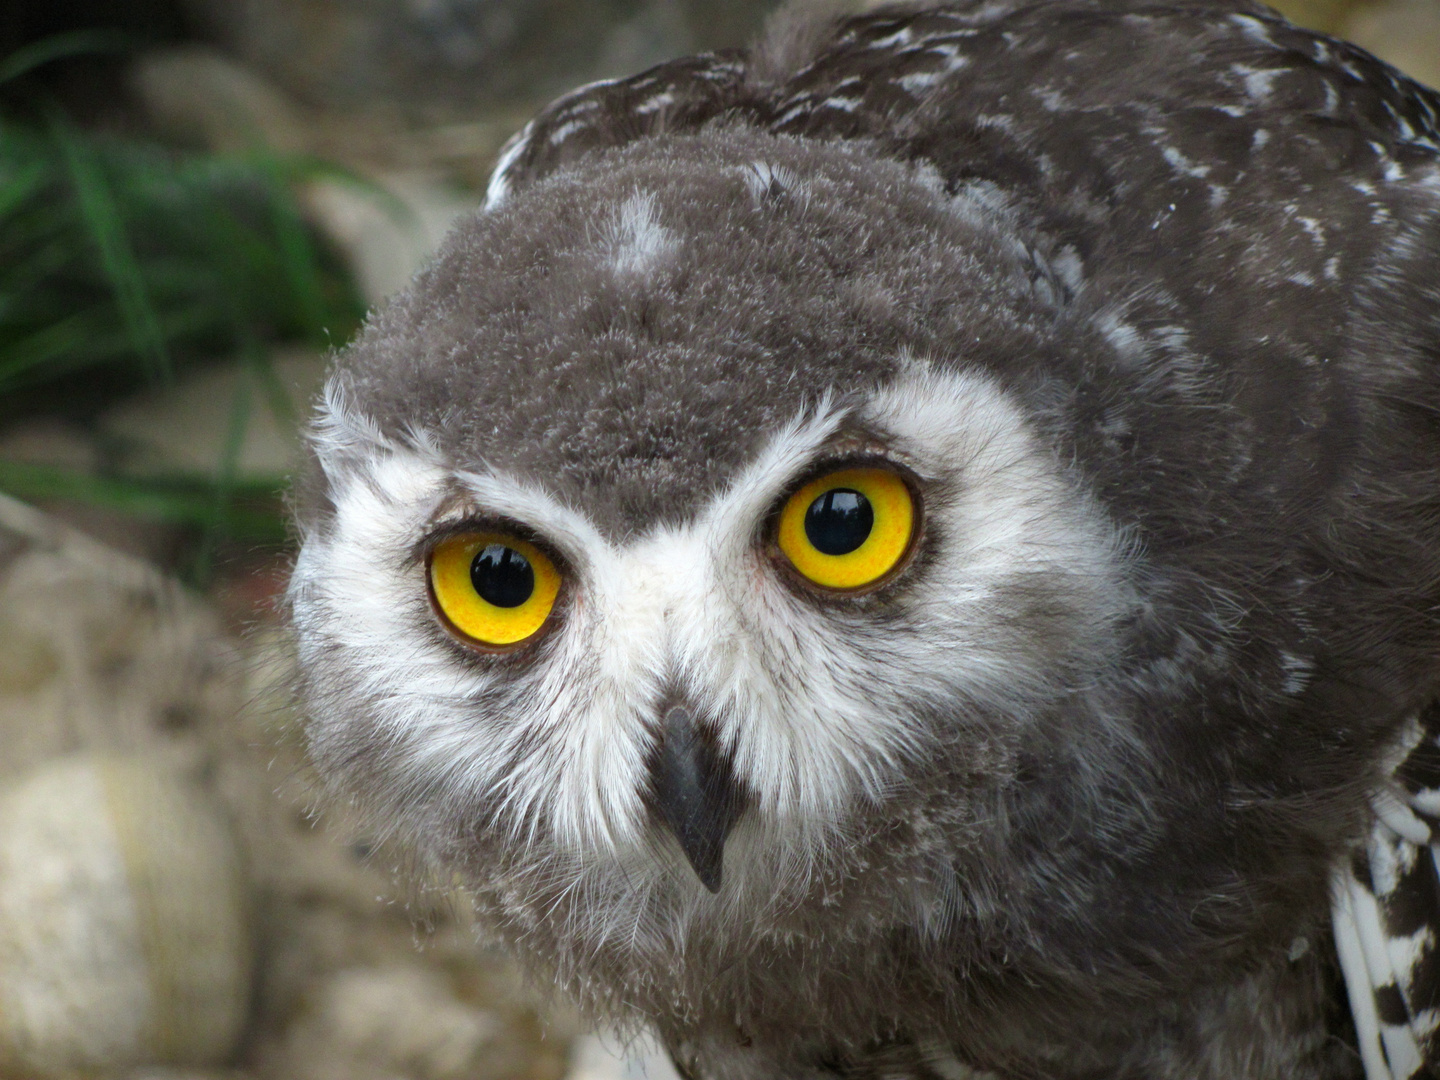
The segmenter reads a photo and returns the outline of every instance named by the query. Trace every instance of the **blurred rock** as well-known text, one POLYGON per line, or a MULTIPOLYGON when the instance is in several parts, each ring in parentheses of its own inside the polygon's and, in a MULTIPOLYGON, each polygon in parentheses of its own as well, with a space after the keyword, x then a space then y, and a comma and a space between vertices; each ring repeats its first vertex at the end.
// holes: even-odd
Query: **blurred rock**
MULTIPOLYGON (((251 1018, 232 1065, 242 1072, 141 1069, 114 1033, 130 1031, 131 1046, 148 1040, 137 1023, 111 1023, 102 992, 72 977, 86 963, 115 958, 108 979, 134 979, 144 949, 117 949, 125 934, 114 931, 94 950, 71 949, 71 967, 53 966, 45 988, 92 1005, 58 1008, 59 1016, 89 1013, 90 1045, 121 1046, 86 1075, 117 1080, 353 1080, 443 1077, 462 1059, 476 1080, 561 1080, 576 1021, 566 1013, 542 1022, 533 996, 508 961, 479 945, 464 896, 371 841, 335 808, 319 813, 293 697, 294 661, 285 631, 264 626, 242 645, 227 635, 212 606, 140 561, 112 551, 36 510, 0 496, 0 767, 0 792, 73 761, 140 760, 192 787, 198 804, 223 808, 244 850, 256 948, 251 1018), (374 1002, 394 993, 422 997, 428 1016, 414 1016, 403 1001, 377 1021, 374 1002), (370 1052, 405 1063, 382 1073, 356 1057, 370 1052)), ((135 865, 158 865, 187 846, 186 829, 197 816, 156 795, 110 802, 131 809, 143 827, 111 829, 140 841, 95 841, 94 786, 67 780, 62 798, 37 800, 43 806, 62 805, 45 828, 19 826, 0 795, 0 899, 0 916, 40 903, 27 883, 51 865, 92 867, 69 875, 43 917, 22 919, 25 931, 41 932, 65 911, 97 909, 123 931, 127 895, 134 910, 161 910, 144 896, 161 895, 135 865), (174 836, 144 824, 151 812, 172 823, 174 836), (110 851, 109 862, 79 859, 75 851, 110 851), (135 846, 154 860, 134 863, 135 846), (78 829, 90 848, 69 838, 78 829), (29 853, 17 864, 16 843, 29 853)), ((0 1001, 0 1033, 31 1022, 6 999, 0 1001)), ((6 974, 10 946, 0 946, 0 996, 21 985, 6 974)), ((180 952, 174 986, 190 978, 180 952)), ((160 918, 174 930, 187 925, 179 918, 160 918)), ((187 889, 187 871, 174 876, 187 889)))
POLYGON ((441 974, 421 967, 411 965, 382 968, 356 968, 338 972, 319 990, 314 1022, 324 1031, 320 1039, 334 1055, 329 1068, 310 1074, 317 1078, 329 1074, 337 1080, 360 1080, 364 1075, 412 1077, 416 1080, 464 1080, 497 1074, 485 1068, 484 1050, 500 1036, 500 1021, 496 1015, 459 1002, 441 974))
POLYGON ((268 0, 190 0, 186 5, 195 21, 232 52, 269 75, 295 95, 311 103, 352 108, 383 100, 408 110, 463 108, 523 93, 526 86, 585 68, 595 42, 616 19, 613 4, 596 0, 268 0))
POLYGON ((1358 0, 1267 0, 1268 4, 1296 24, 1311 29, 1334 34, 1356 6, 1358 0))
POLYGON ((234 1052, 248 1012, 251 951, 245 886, 230 829, 205 794, 154 758, 82 755, 45 764, 0 795, 0 1056, 11 1065, 48 1073, 151 1062, 203 1065, 224 1061, 234 1052))
POLYGON ((198 46, 184 46, 153 51, 140 56, 131 67, 130 82, 155 131, 170 140, 216 152, 239 152, 263 147, 279 153, 301 153, 307 149, 305 125, 295 108, 278 89, 253 71, 214 50, 198 46))
POLYGON ((696 51, 696 33, 684 5, 671 0, 651 0, 640 11, 614 26, 606 35, 590 77, 595 78, 621 78, 644 70, 669 59, 696 51))
POLYGON ((160 521, 149 520, 95 503, 69 499, 50 499, 40 503, 43 510, 86 534, 107 547, 158 566, 173 567, 182 559, 187 545, 188 531, 183 527, 160 521))
POLYGON ((624 1043, 612 1038, 591 1034, 577 1038, 572 1046, 571 1066, 565 1080, 679 1080, 678 1074, 668 1055, 655 1039, 648 1037, 624 1043))
POLYGON ((1392 0, 1384 3, 1357 7, 1337 29, 1337 34, 1363 47, 1418 81, 1432 87, 1440 87, 1440 0, 1392 0))
POLYGON ((17 421, 0 430, 0 459, 42 465, 48 465, 92 473, 100 466, 102 457, 100 449, 91 435, 73 423, 54 417, 34 417, 17 421))
POLYGON ((542 101, 599 74, 603 64, 623 59, 642 67, 690 49, 740 44, 756 29, 771 0, 652 0, 648 5, 631 0, 184 0, 192 19, 226 50, 257 69, 303 101, 334 107, 382 106, 433 119, 453 119, 505 103, 542 101))
POLYGON ((238 408, 243 408, 244 433, 235 467, 236 479, 272 480, 291 473, 300 457, 299 423, 309 414, 311 402, 322 386, 329 359, 323 353, 301 347, 278 348, 269 361, 274 380, 266 379, 258 367, 238 360, 187 370, 172 385, 150 389, 122 402, 100 417, 97 428, 112 443, 127 475, 219 475, 238 408))
MULTIPOLYGON (((92 474, 105 468, 109 463, 103 448, 93 434, 67 421, 49 417, 35 417, 18 421, 0 430, 0 460, 55 468, 82 474, 92 474)), ((97 504, 65 499, 49 499, 42 504, 45 511, 78 528, 110 547, 161 565, 169 564, 183 545, 183 530, 164 523, 144 520, 97 504)))
POLYGON ((162 731, 174 754, 193 759, 199 752, 185 730, 200 717, 234 715, 239 682, 233 669, 240 654, 218 634, 218 620, 150 567, 63 527, 60 523, 0 495, 0 568, 0 637, 5 643, 0 664, 0 779, 29 771, 51 758, 83 751, 130 754, 149 749, 162 731))
POLYGON ((530 119, 531 110, 500 111, 483 118, 411 131, 391 143, 399 151, 391 161, 405 161, 412 171, 418 170, 432 178, 438 176, 449 178, 474 195, 468 196, 454 195, 472 207, 478 205, 499 152, 506 140, 530 119))
POLYGON ((51 680, 59 670, 60 661, 50 643, 37 635, 26 633, 22 628, 15 628, 16 632, 7 635, 4 649, 0 651, 0 696, 23 696, 34 692, 51 680))
POLYGON ((433 174, 396 172, 372 177, 374 187, 332 180, 312 185, 306 198, 314 221, 345 254, 366 301, 376 304, 404 287, 460 216, 479 207, 479 196, 454 190, 433 174))
POLYGON ((278 154, 311 154, 335 163, 350 174, 314 181, 302 192, 316 225, 345 252, 367 298, 375 302, 402 287, 459 214, 476 206, 500 146, 529 118, 529 110, 506 111, 428 127, 401 123, 387 111, 362 114, 301 108, 257 72, 212 49, 187 45, 146 53, 131 65, 130 82, 156 134, 172 143, 219 152, 239 152, 262 147, 278 154))

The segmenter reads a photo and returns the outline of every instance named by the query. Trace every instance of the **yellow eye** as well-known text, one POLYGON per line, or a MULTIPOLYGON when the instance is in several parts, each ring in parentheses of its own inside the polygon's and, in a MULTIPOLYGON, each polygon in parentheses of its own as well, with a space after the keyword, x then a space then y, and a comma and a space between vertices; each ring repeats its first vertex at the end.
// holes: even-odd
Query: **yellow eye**
POLYGON ((915 525, 915 504, 908 485, 896 473, 880 468, 856 467, 827 474, 803 486, 788 499, 780 514, 777 541, 782 552, 803 576, 821 587, 838 590, 858 589, 877 582, 898 565, 910 549, 915 525))
POLYGON ((554 605, 560 586, 560 575, 551 560, 533 544, 503 533, 465 533, 442 540, 429 558, 429 578, 435 606, 454 631, 480 645, 499 648, 519 644, 534 636, 544 625, 554 605))

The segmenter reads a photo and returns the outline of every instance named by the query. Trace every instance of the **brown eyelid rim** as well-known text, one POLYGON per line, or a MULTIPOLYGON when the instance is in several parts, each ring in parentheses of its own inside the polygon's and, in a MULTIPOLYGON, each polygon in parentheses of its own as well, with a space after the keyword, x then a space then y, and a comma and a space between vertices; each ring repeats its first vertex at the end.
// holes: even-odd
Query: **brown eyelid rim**
POLYGON ((475 517, 464 519, 438 527, 426 535, 414 548, 414 557, 423 563, 428 604, 437 621, 453 640, 468 651, 490 658, 509 657, 526 654, 551 633, 558 622, 562 607, 568 606, 569 585, 571 576, 569 563, 527 527, 508 518, 496 517, 475 517), (444 612, 435 596, 432 573, 433 554, 442 542, 453 537, 482 532, 506 534, 534 545, 551 560, 560 576, 560 587, 554 605, 539 628, 526 638, 504 645, 495 645, 479 641, 460 630, 444 612))
POLYGON ((763 549, 769 560, 775 564, 786 581, 812 597, 838 601, 870 595, 891 585, 913 563, 923 541, 926 528, 925 504, 922 480, 913 470, 890 458, 869 451, 828 459, 803 472, 787 486, 765 519, 763 549), (873 468, 892 472, 905 483, 913 504, 913 526, 906 547, 893 566, 874 581, 854 588, 842 589, 817 584, 801 573, 780 548, 778 541, 778 520, 790 498, 804 486, 831 473, 854 468, 873 468))

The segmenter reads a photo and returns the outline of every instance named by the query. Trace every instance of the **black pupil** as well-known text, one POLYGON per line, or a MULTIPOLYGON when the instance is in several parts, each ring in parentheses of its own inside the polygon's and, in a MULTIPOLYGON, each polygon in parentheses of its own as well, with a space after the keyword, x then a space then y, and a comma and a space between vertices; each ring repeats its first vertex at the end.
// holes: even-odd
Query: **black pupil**
POLYGON ((480 597, 494 606, 505 608, 518 607, 530 598, 534 591, 535 580, 532 565, 519 551, 501 544, 491 544, 482 549, 475 557, 471 565, 471 578, 473 586, 480 597))
POLYGON ((806 512, 804 525, 807 538, 816 549, 824 554, 835 556, 846 554, 858 549, 868 537, 873 528, 874 516, 869 499, 853 489, 837 488, 826 492, 812 502, 806 512))

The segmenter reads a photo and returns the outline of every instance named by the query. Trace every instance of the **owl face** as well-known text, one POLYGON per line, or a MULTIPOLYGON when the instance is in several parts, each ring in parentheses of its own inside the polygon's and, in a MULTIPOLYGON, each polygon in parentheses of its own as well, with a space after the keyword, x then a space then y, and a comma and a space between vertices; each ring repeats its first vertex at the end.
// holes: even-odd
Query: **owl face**
MULTIPOLYGON (((983 357, 1007 348, 1055 348, 1034 254, 1004 232, 1004 216, 978 192, 947 195, 920 172, 769 137, 741 137, 618 154, 594 170, 566 173, 467 223, 411 291, 371 324, 332 377, 313 436, 319 470, 291 592, 317 761, 415 842, 472 870, 480 888, 545 881, 519 908, 584 897, 582 917, 620 934, 667 924, 663 911, 750 927, 804 891, 867 873, 855 855, 905 821, 921 832, 943 791, 946 845, 994 846, 997 800, 1055 713, 1093 675, 1124 607, 1122 542, 1041 438, 1016 393, 983 357)), ((952 878, 913 883, 914 915, 935 916, 952 878)))

